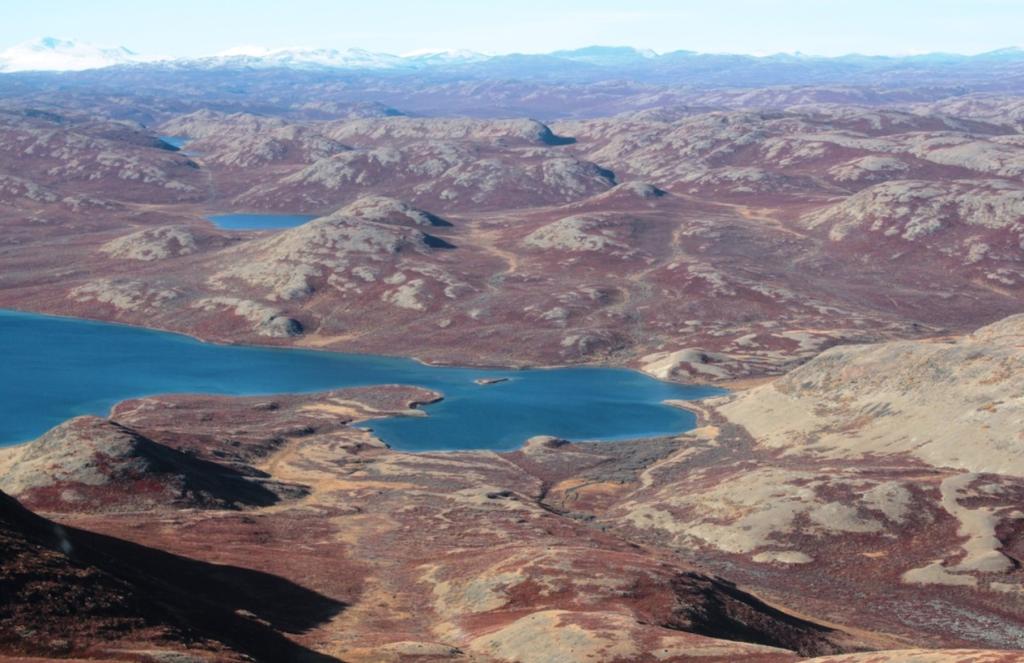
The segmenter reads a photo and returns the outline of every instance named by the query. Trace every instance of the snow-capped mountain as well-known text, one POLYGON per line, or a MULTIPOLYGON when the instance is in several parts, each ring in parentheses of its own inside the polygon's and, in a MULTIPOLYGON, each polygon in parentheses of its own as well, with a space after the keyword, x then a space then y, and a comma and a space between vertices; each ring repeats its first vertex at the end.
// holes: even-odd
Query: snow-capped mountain
POLYGON ((459 64, 485 61, 491 57, 481 53, 463 49, 422 49, 405 53, 401 56, 404 60, 426 65, 435 64, 459 64))
POLYGON ((640 49, 629 47, 590 46, 571 50, 554 51, 550 55, 570 60, 600 65, 617 65, 658 58, 658 53, 648 49, 640 49))
MULTIPOLYGON (((174 59, 142 56, 124 47, 104 48, 85 43, 49 37, 0 50, 0 73, 28 71, 76 71, 142 63, 178 70, 203 69, 283 69, 325 71, 406 72, 455 73, 459 75, 590 80, 604 77, 620 77, 651 82, 693 82, 710 76, 720 83, 727 78, 731 84, 761 84, 770 79, 775 84, 798 84, 827 81, 850 82, 855 74, 874 75, 884 70, 907 76, 912 71, 947 71, 947 78, 957 78, 956 68, 983 68, 990 71, 1024 62, 1024 49, 1008 48, 976 55, 932 53, 909 56, 869 56, 853 54, 831 58, 798 53, 750 54, 709 54, 682 50, 663 53, 623 46, 594 46, 544 53, 489 55, 466 50, 444 49, 424 49, 396 55, 357 48, 270 48, 255 46, 238 47, 210 56, 174 59)), ((992 76, 1006 76, 1006 71, 992 76)))
POLYGON ((145 61, 149 60, 123 47, 105 48, 90 44, 47 37, 37 40, 15 45, 0 52, 0 72, 33 71, 77 71, 145 61))
POLYGON ((188 62, 208 66, 231 66, 343 69, 389 69, 407 66, 407 62, 401 57, 389 54, 372 52, 364 49, 352 48, 342 50, 329 48, 294 48, 272 49, 257 47, 240 47, 225 51, 212 57, 201 58, 188 62))
POLYGON ((467 50, 445 49, 427 49, 406 53, 401 56, 355 48, 344 49, 295 47, 274 49, 256 46, 243 46, 229 49, 212 56, 175 59, 144 57, 124 47, 105 48, 82 42, 45 37, 41 39, 16 45, 0 52, 0 72, 41 71, 77 71, 146 62, 163 62, 177 66, 270 68, 379 70, 394 69, 413 69, 441 65, 451 65, 486 61, 489 56, 467 50))
POLYGON ((283 67, 301 69, 351 69, 366 70, 411 69, 440 65, 451 65, 486 61, 489 56, 467 50, 443 49, 427 49, 406 53, 401 56, 355 48, 343 49, 324 49, 298 48, 270 49, 256 47, 240 47, 225 51, 213 57, 203 58, 188 62, 208 66, 283 67))

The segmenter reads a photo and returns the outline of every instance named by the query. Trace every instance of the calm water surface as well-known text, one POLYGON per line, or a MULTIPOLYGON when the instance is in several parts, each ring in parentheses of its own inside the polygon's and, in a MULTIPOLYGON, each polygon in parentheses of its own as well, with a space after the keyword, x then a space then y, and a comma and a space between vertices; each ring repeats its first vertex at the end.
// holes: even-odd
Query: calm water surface
POLYGON ((286 215, 264 214, 223 214, 206 217, 217 226, 225 229, 240 230, 257 230, 291 228, 302 224, 315 218, 315 215, 286 215))
POLYGON ((399 383, 425 387, 444 393, 444 401, 425 407, 428 417, 396 417, 366 423, 391 446, 402 450, 513 449, 532 435, 547 434, 574 439, 617 439, 679 432, 694 426, 694 417, 688 412, 662 404, 663 399, 695 399, 724 392, 718 389, 665 383, 630 370, 597 368, 494 370, 427 366, 408 359, 365 355, 208 344, 180 335, 118 325, 0 310, 0 444, 28 440, 70 417, 83 414, 106 414, 114 403, 127 398, 171 392, 246 395, 317 391, 341 387, 399 383), (506 376, 509 381, 481 387, 474 379, 506 376))

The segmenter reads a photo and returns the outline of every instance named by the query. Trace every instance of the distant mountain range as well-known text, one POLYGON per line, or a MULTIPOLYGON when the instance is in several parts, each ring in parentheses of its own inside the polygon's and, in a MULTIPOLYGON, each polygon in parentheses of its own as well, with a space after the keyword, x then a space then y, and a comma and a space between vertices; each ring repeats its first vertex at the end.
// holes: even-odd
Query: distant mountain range
POLYGON ((124 47, 105 48, 82 42, 45 37, 38 40, 19 44, 0 51, 0 72, 51 71, 78 71, 123 65, 156 64, 164 66, 227 67, 282 67, 303 69, 412 70, 435 66, 455 66, 488 63, 563 62, 600 67, 654 66, 686 60, 700 60, 717 63, 751 61, 771 64, 830 63, 837 65, 878 65, 902 63, 958 63, 971 61, 1024 60, 1024 48, 1006 48, 971 56, 949 53, 933 53, 909 56, 872 56, 855 54, 833 57, 783 53, 760 56, 737 54, 710 54, 681 50, 660 54, 651 50, 628 47, 596 46, 538 54, 517 54, 489 55, 467 50, 424 50, 398 55, 369 51, 364 49, 239 47, 215 55, 192 58, 165 58, 141 55, 124 47))
POLYGON ((140 55, 124 47, 104 48, 86 43, 46 37, 36 41, 26 42, 0 51, 0 72, 51 71, 78 71, 124 65, 157 63, 170 66, 229 67, 282 67, 302 69, 415 69, 427 66, 471 63, 487 60, 489 56, 465 50, 426 50, 400 55, 373 52, 362 49, 302 48, 273 49, 258 47, 239 47, 215 55, 192 58, 165 58, 140 55))
MULTIPOLYGON (((505 80, 584 84, 629 81, 640 84, 743 88, 788 85, 883 85, 890 88, 909 86, 968 86, 977 90, 1024 87, 1024 49, 1008 48, 975 55, 936 53, 908 56, 878 56, 855 54, 833 57, 781 53, 761 56, 741 54, 712 54, 681 50, 663 53, 629 47, 596 46, 538 54, 489 55, 463 50, 426 50, 397 55, 359 49, 242 47, 205 57, 175 59, 144 56, 122 47, 108 48, 50 37, 0 50, 0 73, 20 75, 40 83, 61 72, 93 72, 84 78, 93 83, 114 78, 139 82, 161 76, 218 75, 234 76, 236 72, 264 72, 268 75, 293 75, 328 79, 342 77, 391 77, 414 76, 422 82, 505 80)), ((71 82, 66 76, 60 74, 60 81, 71 82)))

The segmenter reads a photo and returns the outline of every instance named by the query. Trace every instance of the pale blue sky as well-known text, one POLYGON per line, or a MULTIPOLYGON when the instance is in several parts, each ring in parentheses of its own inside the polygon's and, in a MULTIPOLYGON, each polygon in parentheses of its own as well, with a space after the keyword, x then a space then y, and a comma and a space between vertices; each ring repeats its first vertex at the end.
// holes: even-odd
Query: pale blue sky
POLYGON ((662 52, 680 49, 714 52, 768 53, 781 51, 833 55, 851 52, 897 54, 939 51, 971 53, 1024 44, 1024 0, 517 0, 276 0, 0 0, 0 48, 43 36, 81 40, 105 46, 122 45, 146 55, 189 56, 210 54, 241 45, 359 48, 395 53, 430 48, 463 48, 491 53, 540 52, 593 44, 637 46, 662 52))

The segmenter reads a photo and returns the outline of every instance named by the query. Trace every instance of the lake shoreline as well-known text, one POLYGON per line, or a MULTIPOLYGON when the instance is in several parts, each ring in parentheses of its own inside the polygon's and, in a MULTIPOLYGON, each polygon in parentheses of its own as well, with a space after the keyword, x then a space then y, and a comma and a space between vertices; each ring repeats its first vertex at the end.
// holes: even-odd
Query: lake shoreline
MULTIPOLYGON (((470 361, 452 362, 427 359, 416 355, 364 351, 356 349, 338 349, 312 345, 288 345, 279 343, 261 342, 257 339, 241 341, 227 338, 207 337, 184 331, 165 327, 136 324, 96 317, 85 317, 18 308, 9 306, 0 306, 0 314, 13 313, 116 326, 181 336, 209 345, 225 347, 256 348, 271 350, 298 350, 330 354, 345 354, 372 357, 384 357, 414 361, 424 366, 440 368, 459 368, 502 371, 549 370, 576 368, 596 368, 632 371, 650 379, 669 384, 711 388, 715 389, 740 390, 747 388, 744 380, 729 380, 720 382, 682 381, 660 377, 626 364, 595 361, 572 363, 525 363, 503 364, 470 361)), ((775 375, 750 380, 758 380, 758 384, 774 379, 775 375)))
POLYGON ((13 443, 31 440, 64 420, 82 414, 100 414, 122 400, 167 394, 205 394, 230 397, 311 394, 338 388, 401 385, 425 388, 443 397, 417 404, 417 412, 431 413, 429 417, 386 418, 374 424, 375 432, 396 451, 479 450, 508 451, 519 447, 524 440, 535 435, 554 435, 576 440, 622 440, 677 434, 693 427, 693 417, 663 403, 667 399, 689 400, 724 393, 718 388, 661 381, 636 370, 596 366, 505 368, 431 364, 416 358, 289 347, 218 343, 186 334, 121 323, 4 309, 0 315, 13 322, 0 329, 6 343, 25 352, 5 367, 11 376, 22 375, 21 389, 0 407, 7 428, 0 427, 3 438, 13 443), (429 425, 409 427, 407 419, 430 420, 429 425))

